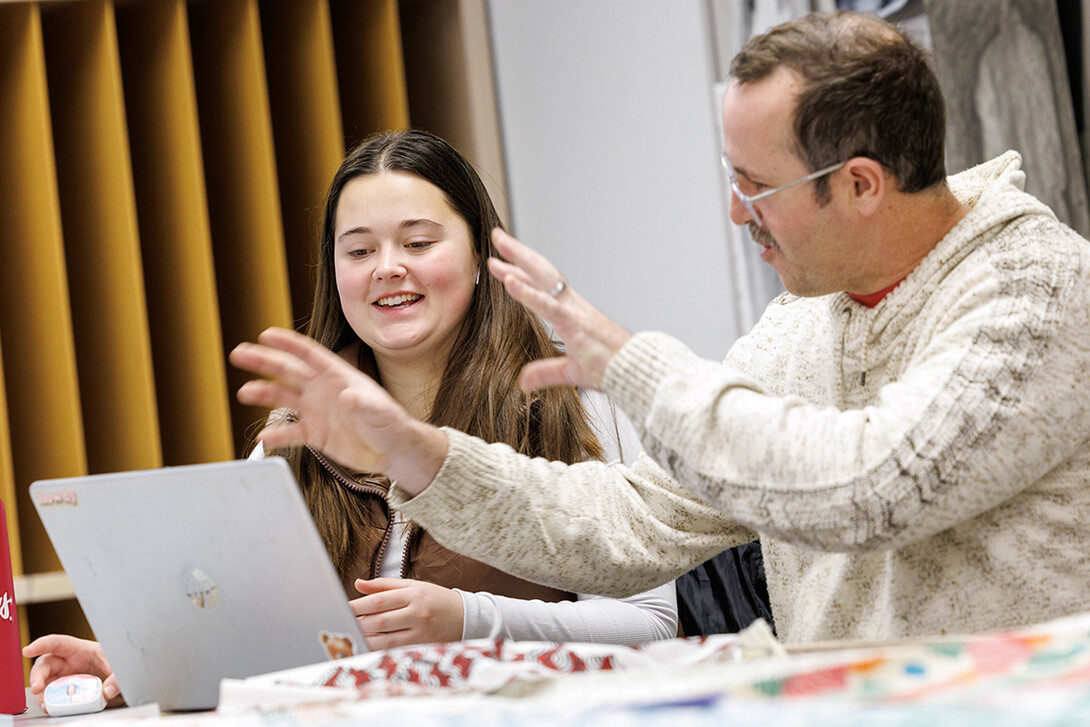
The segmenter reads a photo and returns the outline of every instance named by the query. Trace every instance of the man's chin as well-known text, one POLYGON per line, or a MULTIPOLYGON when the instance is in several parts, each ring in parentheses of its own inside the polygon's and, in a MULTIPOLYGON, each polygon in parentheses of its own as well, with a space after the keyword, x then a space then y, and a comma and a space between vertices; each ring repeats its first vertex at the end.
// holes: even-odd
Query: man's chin
POLYGON ((824 289, 802 281, 788 279, 781 273, 777 270, 782 285, 787 292, 795 296, 802 298, 811 298, 820 297, 834 293, 839 291, 824 289))

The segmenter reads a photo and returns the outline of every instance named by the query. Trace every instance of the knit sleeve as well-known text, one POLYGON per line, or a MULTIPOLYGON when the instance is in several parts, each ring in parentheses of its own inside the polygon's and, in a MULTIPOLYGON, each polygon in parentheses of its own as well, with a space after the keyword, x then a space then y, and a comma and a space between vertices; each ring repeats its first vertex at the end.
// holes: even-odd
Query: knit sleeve
POLYGON ((917 349, 862 407, 840 407, 816 404, 797 396, 772 396, 753 378, 733 368, 700 359, 680 342, 662 334, 639 334, 611 362, 604 387, 640 428, 646 452, 697 497, 731 520, 795 545, 827 552, 893 548, 921 540, 1006 503, 1076 454, 1090 436, 1090 336, 1090 322, 1085 243, 1068 246, 1053 238, 1034 246, 1032 254, 1004 254, 974 268, 976 278, 931 293, 946 296, 932 307, 934 319, 915 320, 911 339, 917 349))
MULTIPOLYGON (((548 602, 511 598, 483 592, 473 593, 461 591, 465 615, 463 638, 491 638, 621 644, 633 646, 654 640, 672 638, 677 635, 678 617, 675 585, 672 580, 656 588, 622 599, 605 598, 588 594, 580 594, 577 601, 548 602)), ((588 418, 603 448, 603 461, 608 464, 635 462, 641 451, 638 436, 633 426, 619 409, 600 392, 581 390, 580 395, 586 409, 588 418)))
POLYGON ((520 455, 505 444, 489 444, 453 429, 443 429, 448 439, 448 454, 434 481, 421 493, 411 498, 395 484, 387 500, 423 527, 444 546, 527 579, 578 593, 592 593, 618 598, 645 591, 673 579, 728 547, 755 539, 753 531, 735 525, 672 481, 654 461, 642 454, 631 468, 592 461, 571 465, 520 455))

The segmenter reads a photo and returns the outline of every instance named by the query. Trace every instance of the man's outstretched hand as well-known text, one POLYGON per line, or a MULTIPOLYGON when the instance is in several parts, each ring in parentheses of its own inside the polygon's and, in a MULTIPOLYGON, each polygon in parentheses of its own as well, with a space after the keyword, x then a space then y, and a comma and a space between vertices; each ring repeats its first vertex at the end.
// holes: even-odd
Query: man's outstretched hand
POLYGON ((526 391, 557 385, 571 385, 592 389, 599 388, 608 362, 632 336, 626 330, 596 309, 573 289, 554 266, 544 257, 497 227, 492 232, 493 243, 505 260, 493 258, 488 261, 490 271, 505 287, 511 296, 551 324, 556 334, 565 344, 566 356, 531 362, 525 366, 520 376, 520 386, 526 391))
POLYGON ((259 437, 267 449, 295 445, 310 445, 341 464, 360 471, 386 474, 410 495, 419 494, 434 478, 446 456, 447 446, 446 436, 437 428, 413 418, 375 381, 309 337, 285 329, 271 328, 259 335, 259 343, 242 343, 229 354, 232 365, 262 377, 244 384, 238 391, 238 400, 245 404, 273 408, 284 407, 296 413, 295 421, 272 424, 260 432, 259 437))

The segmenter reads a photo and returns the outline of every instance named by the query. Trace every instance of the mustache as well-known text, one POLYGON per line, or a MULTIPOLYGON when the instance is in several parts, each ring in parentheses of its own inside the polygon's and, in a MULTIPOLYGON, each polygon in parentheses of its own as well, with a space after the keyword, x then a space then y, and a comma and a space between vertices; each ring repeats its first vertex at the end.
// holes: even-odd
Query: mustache
POLYGON ((747 225, 751 236, 754 241, 766 247, 769 247, 775 250, 779 249, 776 241, 773 236, 769 233, 767 229, 758 226, 750 221, 747 225))

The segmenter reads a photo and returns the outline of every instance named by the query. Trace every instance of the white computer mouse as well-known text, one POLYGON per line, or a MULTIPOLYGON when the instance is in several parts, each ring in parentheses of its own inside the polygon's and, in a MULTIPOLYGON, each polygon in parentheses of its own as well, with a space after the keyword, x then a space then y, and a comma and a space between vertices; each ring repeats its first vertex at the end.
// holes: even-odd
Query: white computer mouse
POLYGON ((47 685, 43 693, 43 712, 52 717, 90 713, 103 710, 107 704, 102 689, 102 682, 100 678, 87 674, 77 674, 61 677, 47 685))

